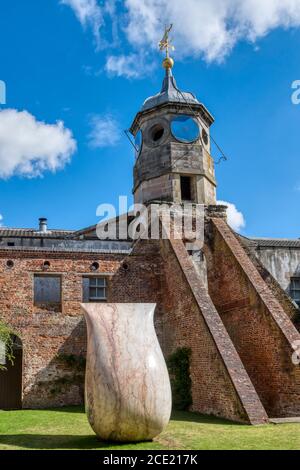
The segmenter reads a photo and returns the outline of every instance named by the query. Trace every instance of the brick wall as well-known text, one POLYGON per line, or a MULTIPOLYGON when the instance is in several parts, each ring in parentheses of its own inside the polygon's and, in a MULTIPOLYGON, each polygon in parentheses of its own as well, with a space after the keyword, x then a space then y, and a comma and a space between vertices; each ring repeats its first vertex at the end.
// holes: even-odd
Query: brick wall
POLYGON ((213 219, 210 250, 207 250, 208 278, 210 295, 242 360, 269 417, 300 416, 300 367, 292 364, 293 342, 299 340, 300 336, 285 311, 259 273, 234 234, 225 222, 219 219, 213 219))
POLYGON ((160 314, 161 294, 160 287, 161 261, 156 243, 144 241, 138 242, 131 256, 108 254, 98 255, 74 253, 68 254, 39 253, 19 251, 9 252, 0 252, 0 318, 13 328, 23 342, 23 407, 32 408, 74 405, 83 403, 84 379, 84 371, 75 364, 68 364, 62 358, 72 355, 85 357, 86 349, 86 324, 81 312, 80 304, 83 300, 83 276, 96 274, 91 270, 92 263, 96 261, 101 265, 97 274, 109 274, 108 289, 108 302, 142 302, 157 303, 156 322, 158 334, 160 330, 160 314), (44 273, 43 266, 45 260, 51 262, 46 274, 60 274, 62 281, 62 305, 60 309, 55 308, 53 311, 34 305, 33 279, 35 274, 44 273), (13 269, 8 269, 6 264, 9 259, 15 263, 13 269))
POLYGON ((235 350, 220 318, 204 288, 182 241, 177 240, 161 242, 161 247, 165 274, 162 286, 163 296, 162 346, 166 357, 180 347, 186 347, 192 350, 191 363, 191 370, 193 407, 193 411, 221 416, 232 420, 257 424, 267 422, 267 416, 235 350))
POLYGON ((83 373, 75 367, 68 365, 58 357, 73 355, 78 356, 85 355, 86 347, 86 335, 85 322, 81 314, 80 305, 82 301, 82 275, 88 273, 92 274, 90 265, 95 261, 99 261, 101 273, 113 273, 118 271, 124 255, 85 255, 78 253, 71 254, 35 253, 16 251, 10 253, 2 251, 0 255, 0 318, 13 328, 19 336, 23 344, 23 407, 41 407, 79 404, 83 402, 83 373), (50 268, 47 273, 59 273, 62 278, 62 306, 61 311, 51 311, 35 306, 33 300, 33 274, 43 272, 43 264, 45 260, 50 261, 50 268), (8 259, 13 261, 15 266, 9 270, 6 264, 8 259))
MULTIPOLYGON (((80 307, 82 300, 82 276, 93 273, 90 266, 96 261, 100 264, 99 273, 110 274, 108 302, 148 302, 157 304, 155 323, 161 345, 166 358, 179 347, 189 347, 192 351, 191 369, 193 404, 193 410, 244 422, 261 423, 267 420, 264 407, 272 418, 300 414, 300 368, 292 365, 292 341, 299 340, 300 336, 252 262, 224 220, 221 217, 206 225, 206 253, 208 268, 209 296, 181 240, 149 241, 137 241, 130 256, 115 254, 52 253, 48 252, 0 251, 0 318, 7 322, 19 335, 23 343, 24 360, 23 371, 23 407, 46 407, 78 404, 83 402, 83 370, 76 365, 67 363, 63 356, 86 356, 86 330, 80 307), (42 273, 45 259, 51 263, 47 273, 56 273, 62 276, 62 308, 55 313, 33 305, 33 278, 35 273, 42 273), (8 259, 14 260, 14 267, 9 269, 6 264, 8 259)), ((218 217, 218 208, 213 217, 218 217)))
MULTIPOLYGON (((241 236, 237 235, 239 241, 245 250, 247 254, 258 271, 263 279, 271 290, 273 294, 281 305, 285 312, 289 317, 292 321, 295 326, 299 329, 300 325, 300 320, 299 309, 295 306, 290 297, 284 289, 268 270, 261 260, 252 243, 247 239, 241 236)), ((291 273, 286 273, 290 281, 291 273)), ((291 256, 294 258, 293 253, 291 256)))

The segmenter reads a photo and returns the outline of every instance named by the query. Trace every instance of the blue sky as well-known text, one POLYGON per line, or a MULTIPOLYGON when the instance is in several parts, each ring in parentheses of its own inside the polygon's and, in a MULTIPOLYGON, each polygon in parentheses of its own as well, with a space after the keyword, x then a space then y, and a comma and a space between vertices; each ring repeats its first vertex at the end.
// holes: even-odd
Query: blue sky
MULTIPOLYGON (((124 134, 146 98, 159 91, 163 77, 157 43, 163 29, 165 0, 159 0, 153 10, 154 0, 135 0, 98 2, 94 0, 1 0, 0 29, 0 77, 7 85, 7 101, 0 109, 0 212, 4 226, 35 227, 40 216, 47 217, 52 228, 80 228, 97 222, 96 209, 102 202, 116 204, 119 195, 131 195, 132 184, 133 150, 124 134), (23 138, 24 130, 33 135, 26 142, 23 138)), ((165 12, 174 21, 175 65, 174 72, 180 89, 194 92, 216 118, 211 133, 230 159, 217 166, 218 199, 231 202, 243 213, 246 223, 242 233, 251 236, 300 237, 299 203, 300 199, 299 133, 300 105, 291 104, 292 83, 300 77, 300 2, 269 2, 269 8, 254 14, 256 0, 244 0, 243 9, 232 10, 232 5, 239 0, 223 0, 224 10, 220 11, 216 0, 187 0, 184 5, 192 11, 183 20, 178 0, 174 0, 172 11, 165 12), (247 3, 254 9, 244 10, 247 3)))

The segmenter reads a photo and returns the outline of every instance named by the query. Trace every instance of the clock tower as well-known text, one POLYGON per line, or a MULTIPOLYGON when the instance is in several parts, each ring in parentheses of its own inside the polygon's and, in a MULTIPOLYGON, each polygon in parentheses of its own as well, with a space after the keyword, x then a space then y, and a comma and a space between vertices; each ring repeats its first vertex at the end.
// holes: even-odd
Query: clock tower
POLYGON ((210 153, 210 128, 214 121, 213 117, 202 103, 191 93, 182 92, 178 87, 172 72, 174 61, 169 56, 169 48, 170 46, 167 31, 161 46, 167 50, 167 56, 163 63, 165 70, 165 76, 160 93, 147 99, 136 116, 130 130, 134 137, 136 150, 134 170, 134 185, 133 190, 135 203, 147 204, 154 201, 179 203, 188 202, 197 204, 216 205, 216 185, 214 163, 210 153))

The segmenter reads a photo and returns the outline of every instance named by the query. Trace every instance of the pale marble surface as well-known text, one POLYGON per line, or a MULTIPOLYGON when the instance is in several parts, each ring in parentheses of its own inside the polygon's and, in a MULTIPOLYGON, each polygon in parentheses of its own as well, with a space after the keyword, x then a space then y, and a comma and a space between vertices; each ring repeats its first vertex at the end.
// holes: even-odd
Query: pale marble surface
POLYGON ((172 398, 169 377, 164 358, 160 348, 154 327, 153 318, 156 304, 81 304, 86 319, 88 332, 88 342, 86 380, 85 390, 86 394, 86 411, 91 426, 96 434, 103 440, 118 441, 125 442, 151 440, 163 431, 170 419, 172 398))

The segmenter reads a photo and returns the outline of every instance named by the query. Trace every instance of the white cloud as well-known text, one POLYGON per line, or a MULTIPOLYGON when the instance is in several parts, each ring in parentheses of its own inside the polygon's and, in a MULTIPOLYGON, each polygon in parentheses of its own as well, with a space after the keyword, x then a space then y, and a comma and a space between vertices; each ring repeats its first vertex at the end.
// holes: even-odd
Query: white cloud
POLYGON ((3 221, 3 217, 0 213, 0 227, 2 227, 3 226, 2 221, 3 221))
POLYGON ((92 29, 96 42, 98 48, 100 45, 100 30, 104 23, 102 9, 97 2, 97 0, 61 0, 61 3, 68 6, 72 8, 76 16, 84 28, 90 26, 92 29))
POLYGON ((236 232, 240 232, 244 227, 245 229, 246 223, 243 214, 239 211, 238 210, 234 204, 223 201, 218 201, 217 204, 219 205, 223 205, 228 207, 227 212, 227 217, 228 223, 232 229, 236 231, 236 232))
MULTIPOLYGON (((174 36, 177 57, 194 56, 204 57, 207 62, 223 60, 237 43, 242 40, 253 42, 279 27, 288 28, 300 26, 300 0, 166 0, 127 0, 120 2, 113 0, 61 0, 61 2, 72 7, 83 26, 90 25, 99 41, 99 29, 109 20, 115 37, 118 24, 121 24, 127 40, 135 50, 140 48, 155 49, 162 35, 164 24, 174 23, 174 36)), ((115 59, 110 63, 116 73, 124 67, 126 77, 131 75, 124 63, 124 56, 120 55, 119 60, 115 59)))
POLYGON ((64 123, 60 121, 53 125, 37 121, 35 117, 26 111, 20 112, 14 109, 5 109, 0 112, 0 178, 8 178, 14 175, 20 175, 30 177, 39 176, 44 172, 48 170, 53 172, 64 167, 70 160, 72 155, 76 150, 76 143, 70 130, 64 127, 64 123))
POLYGON ((237 42, 244 39, 254 41, 262 37, 277 27, 287 28, 300 25, 300 0, 172 0, 126 0, 129 21, 127 27, 128 38, 131 43, 138 46, 151 45, 155 47, 160 38, 163 24, 174 23, 174 36, 178 54, 182 56, 197 55, 204 56, 207 61, 222 60, 232 49, 237 42))
POLYGON ((131 54, 129 55, 109 56, 106 63, 105 68, 109 75, 116 76, 120 77, 123 76, 129 79, 141 78, 149 73, 153 68, 153 64, 147 64, 145 60, 146 55, 142 54, 131 54))
POLYGON ((117 56, 109 56, 106 63, 105 68, 108 73, 112 75, 120 76, 124 76, 127 78, 137 78, 139 75, 139 71, 136 67, 135 59, 138 55, 132 54, 128 56, 123 55, 117 56))
POLYGON ((95 115, 91 116, 90 120, 90 124, 91 130, 88 136, 88 142, 90 147, 94 149, 117 145, 121 137, 121 131, 120 126, 118 122, 110 113, 106 115, 95 115))

